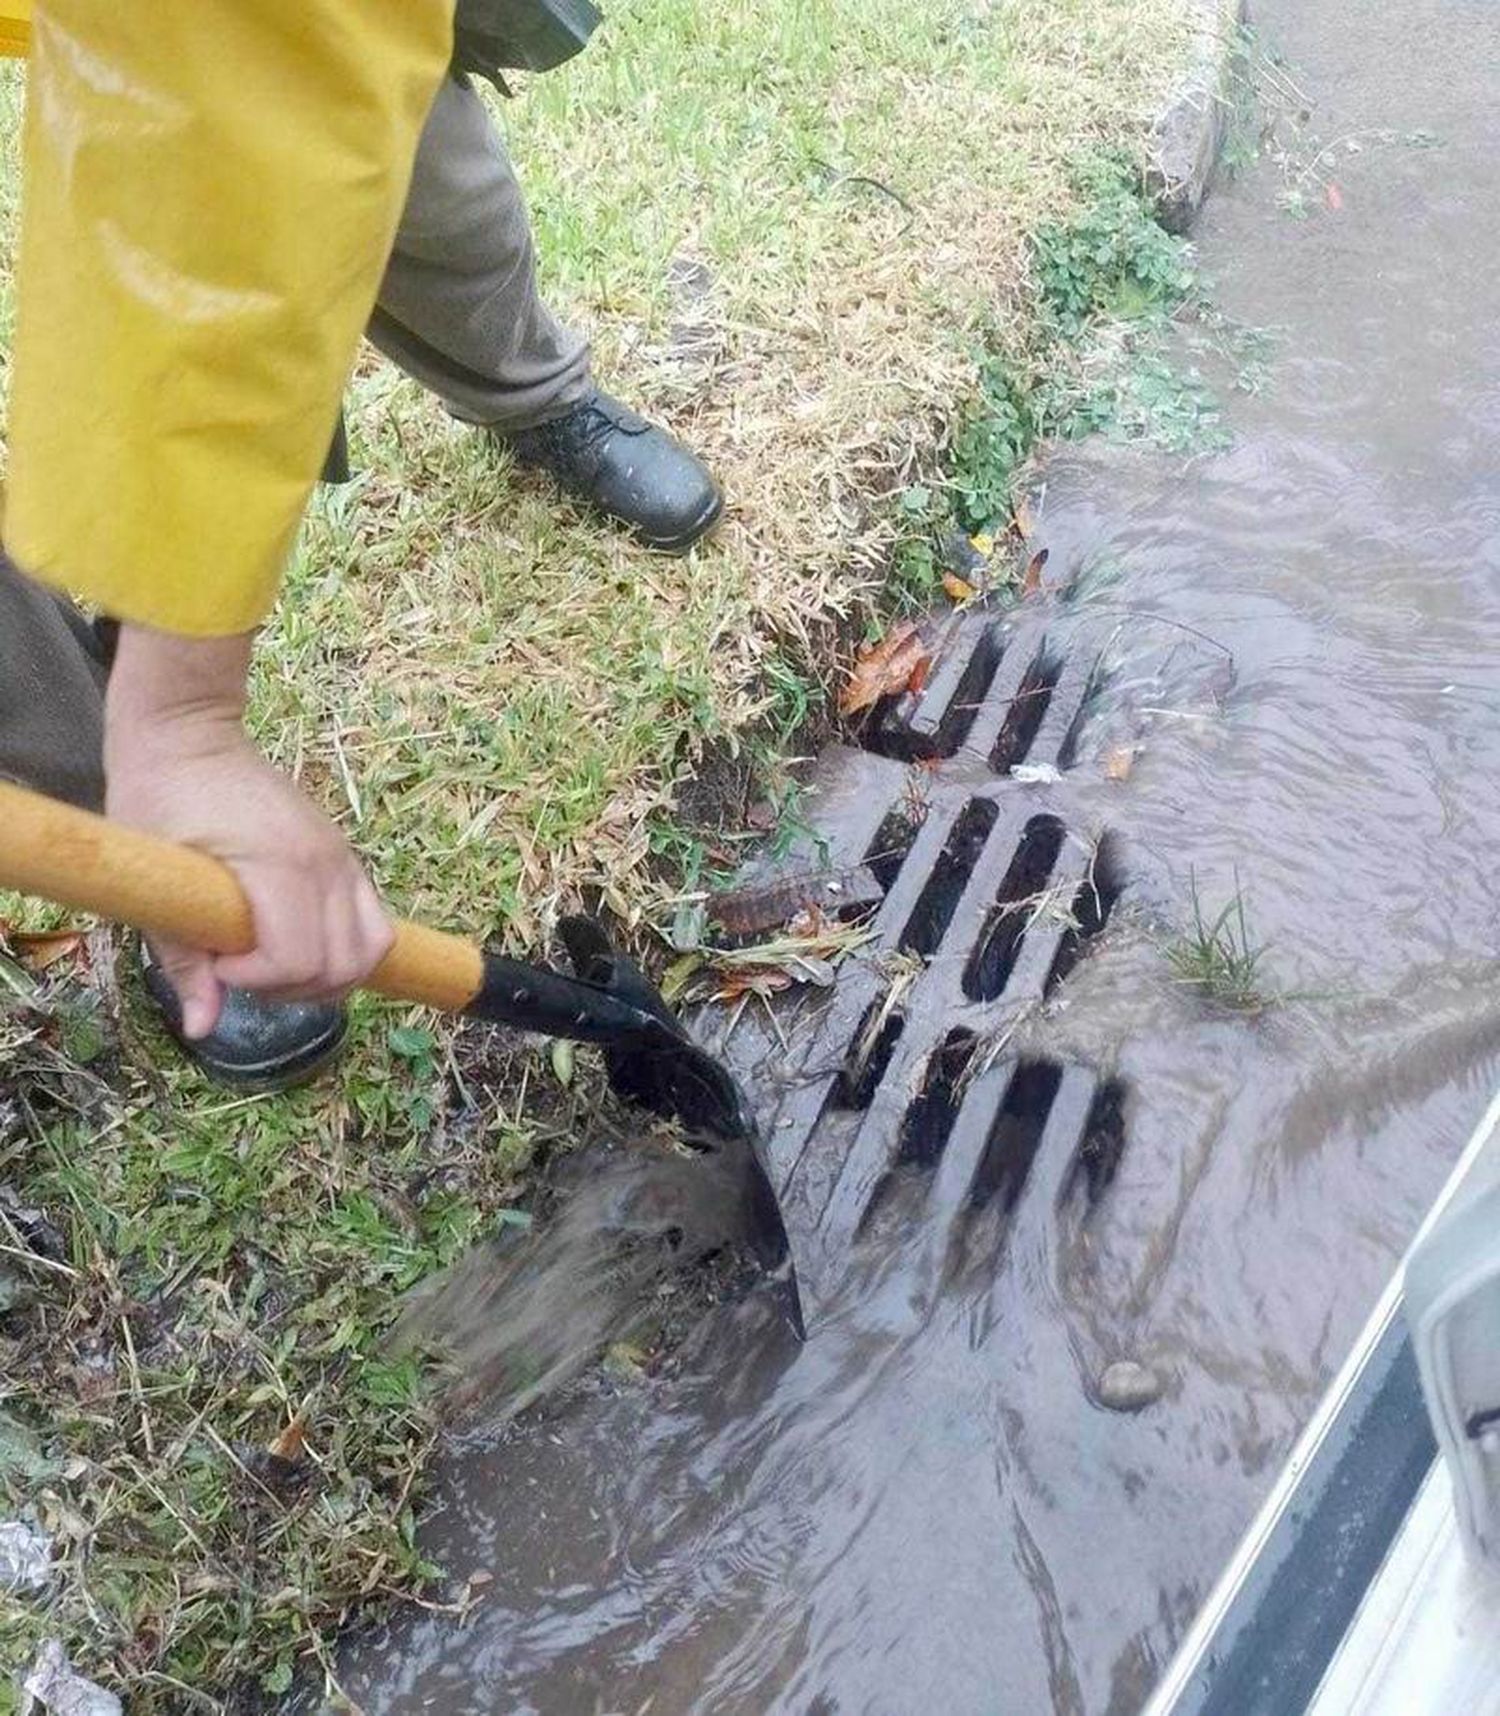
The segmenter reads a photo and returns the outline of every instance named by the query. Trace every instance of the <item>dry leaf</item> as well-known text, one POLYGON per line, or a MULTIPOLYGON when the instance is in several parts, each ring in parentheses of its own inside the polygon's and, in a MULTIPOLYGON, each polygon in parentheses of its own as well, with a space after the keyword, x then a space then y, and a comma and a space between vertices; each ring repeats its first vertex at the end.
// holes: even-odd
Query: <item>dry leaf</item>
POLYGON ((924 678, 930 655, 913 621, 901 621, 876 643, 862 649, 840 698, 839 707, 842 715, 853 715, 870 707, 882 699, 910 689, 914 680, 924 678))
POLYGON ((758 832, 770 832, 776 829, 780 820, 778 809, 769 799, 760 799, 750 806, 745 819, 747 827, 758 832))
POLYGON ((994 553, 994 540, 992 535, 987 532, 980 532, 969 537, 969 545, 977 555, 983 559, 987 559, 994 553))
POLYGON ((955 603, 964 603, 972 600, 978 593, 976 587, 955 573, 949 572, 944 574, 942 582, 943 589, 955 603))
POLYGON ((1033 597, 1042 591, 1042 572, 1049 558, 1049 550, 1043 547, 1030 558, 1021 581, 1020 592, 1023 599, 1033 597))
POLYGON ((560 1086, 566 1089, 571 1087, 575 1074, 576 1052, 574 1043, 567 1039, 557 1038, 552 1041, 549 1053, 553 1074, 560 1086))
POLYGON ((1023 541, 1029 539, 1034 533, 1036 523, 1028 497, 1022 495, 1017 500, 1013 509, 1013 527, 1018 535, 1023 541))
POLYGON ((1337 183, 1331 182, 1326 186, 1325 195, 1328 207, 1335 212, 1341 211, 1343 206, 1343 195, 1337 183))
POLYGON ((1114 781, 1125 781, 1133 769, 1136 753, 1132 746, 1119 746, 1110 751, 1106 758, 1104 768, 1105 778, 1114 781))
POLYGON ((905 690, 913 695, 919 694, 925 687, 931 667, 931 655, 924 654, 916 662, 905 684, 905 690))
POLYGON ((831 923, 829 917, 820 904, 813 902, 797 911, 787 926, 787 936, 792 939, 820 942, 825 939, 836 926, 831 923))
POLYGON ((36 973, 43 972, 62 961, 77 956, 86 949, 86 933, 81 930, 59 930, 46 932, 26 932, 12 931, 6 936, 16 956, 25 967, 36 973))
POLYGON ((767 998, 792 986, 793 976, 785 970, 760 968, 728 972, 722 975, 716 997, 719 1002, 731 1002, 750 995, 767 998))
POLYGON ((267 1451, 274 1457, 292 1463, 303 1457, 305 1447, 306 1427, 306 1417, 299 1412, 270 1444, 267 1451))

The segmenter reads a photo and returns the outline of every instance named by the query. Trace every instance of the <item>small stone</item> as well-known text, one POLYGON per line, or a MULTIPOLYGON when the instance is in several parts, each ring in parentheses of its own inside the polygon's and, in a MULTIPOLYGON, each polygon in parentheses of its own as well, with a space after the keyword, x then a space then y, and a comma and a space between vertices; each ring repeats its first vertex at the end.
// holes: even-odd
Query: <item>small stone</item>
POLYGON ((1100 1403, 1108 1409, 1119 1412, 1135 1412, 1155 1403, 1164 1392, 1165 1382, 1155 1370, 1134 1361, 1120 1360, 1109 1365, 1098 1379, 1097 1392, 1100 1403))

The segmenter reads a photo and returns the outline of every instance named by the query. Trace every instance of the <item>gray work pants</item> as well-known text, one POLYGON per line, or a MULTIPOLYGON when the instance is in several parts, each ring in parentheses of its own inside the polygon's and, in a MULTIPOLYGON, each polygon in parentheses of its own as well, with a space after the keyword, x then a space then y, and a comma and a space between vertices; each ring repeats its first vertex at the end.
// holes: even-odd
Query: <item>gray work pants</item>
MULTIPOLYGON (((526 428, 566 412, 590 387, 588 346, 558 323, 539 298, 527 211, 504 148, 480 100, 467 83, 449 78, 442 85, 419 144, 412 184, 369 331, 371 341, 465 421, 502 429, 526 428)), ((35 585, 0 556, 0 776, 94 809, 103 802, 102 701, 108 654, 95 630, 72 605, 35 585)))

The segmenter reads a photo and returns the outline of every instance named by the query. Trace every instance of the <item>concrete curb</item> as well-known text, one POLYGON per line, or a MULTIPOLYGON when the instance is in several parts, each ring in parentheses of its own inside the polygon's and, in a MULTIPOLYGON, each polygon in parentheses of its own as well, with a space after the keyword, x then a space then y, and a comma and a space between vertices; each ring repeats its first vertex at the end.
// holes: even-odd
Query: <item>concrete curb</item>
POLYGON ((1192 10, 1198 15, 1194 45, 1187 72, 1155 124, 1147 180, 1163 225, 1171 232, 1183 234, 1193 225, 1210 188, 1224 137, 1230 106, 1227 90, 1238 30, 1247 15, 1247 0, 1192 0, 1192 10))

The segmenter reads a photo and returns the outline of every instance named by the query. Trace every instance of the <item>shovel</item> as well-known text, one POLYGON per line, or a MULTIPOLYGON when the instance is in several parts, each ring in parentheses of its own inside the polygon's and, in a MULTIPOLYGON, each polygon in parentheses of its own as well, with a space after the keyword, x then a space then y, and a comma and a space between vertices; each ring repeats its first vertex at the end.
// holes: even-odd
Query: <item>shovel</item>
MULTIPOLYGON (((593 919, 573 916, 559 926, 575 975, 487 953, 459 938, 408 922, 397 922, 394 946, 364 986, 377 993, 494 1023, 601 1046, 611 1087, 626 1100, 679 1120, 690 1134, 711 1139, 742 1162, 745 1228, 757 1261, 775 1286, 782 1309, 799 1339, 806 1334, 786 1229, 747 1102, 729 1070, 694 1043, 636 963, 615 953, 602 927, 593 919)), ((251 910, 230 868, 198 850, 154 838, 15 786, 0 783, 0 885, 156 935, 227 955, 247 951, 255 940, 251 910)))

